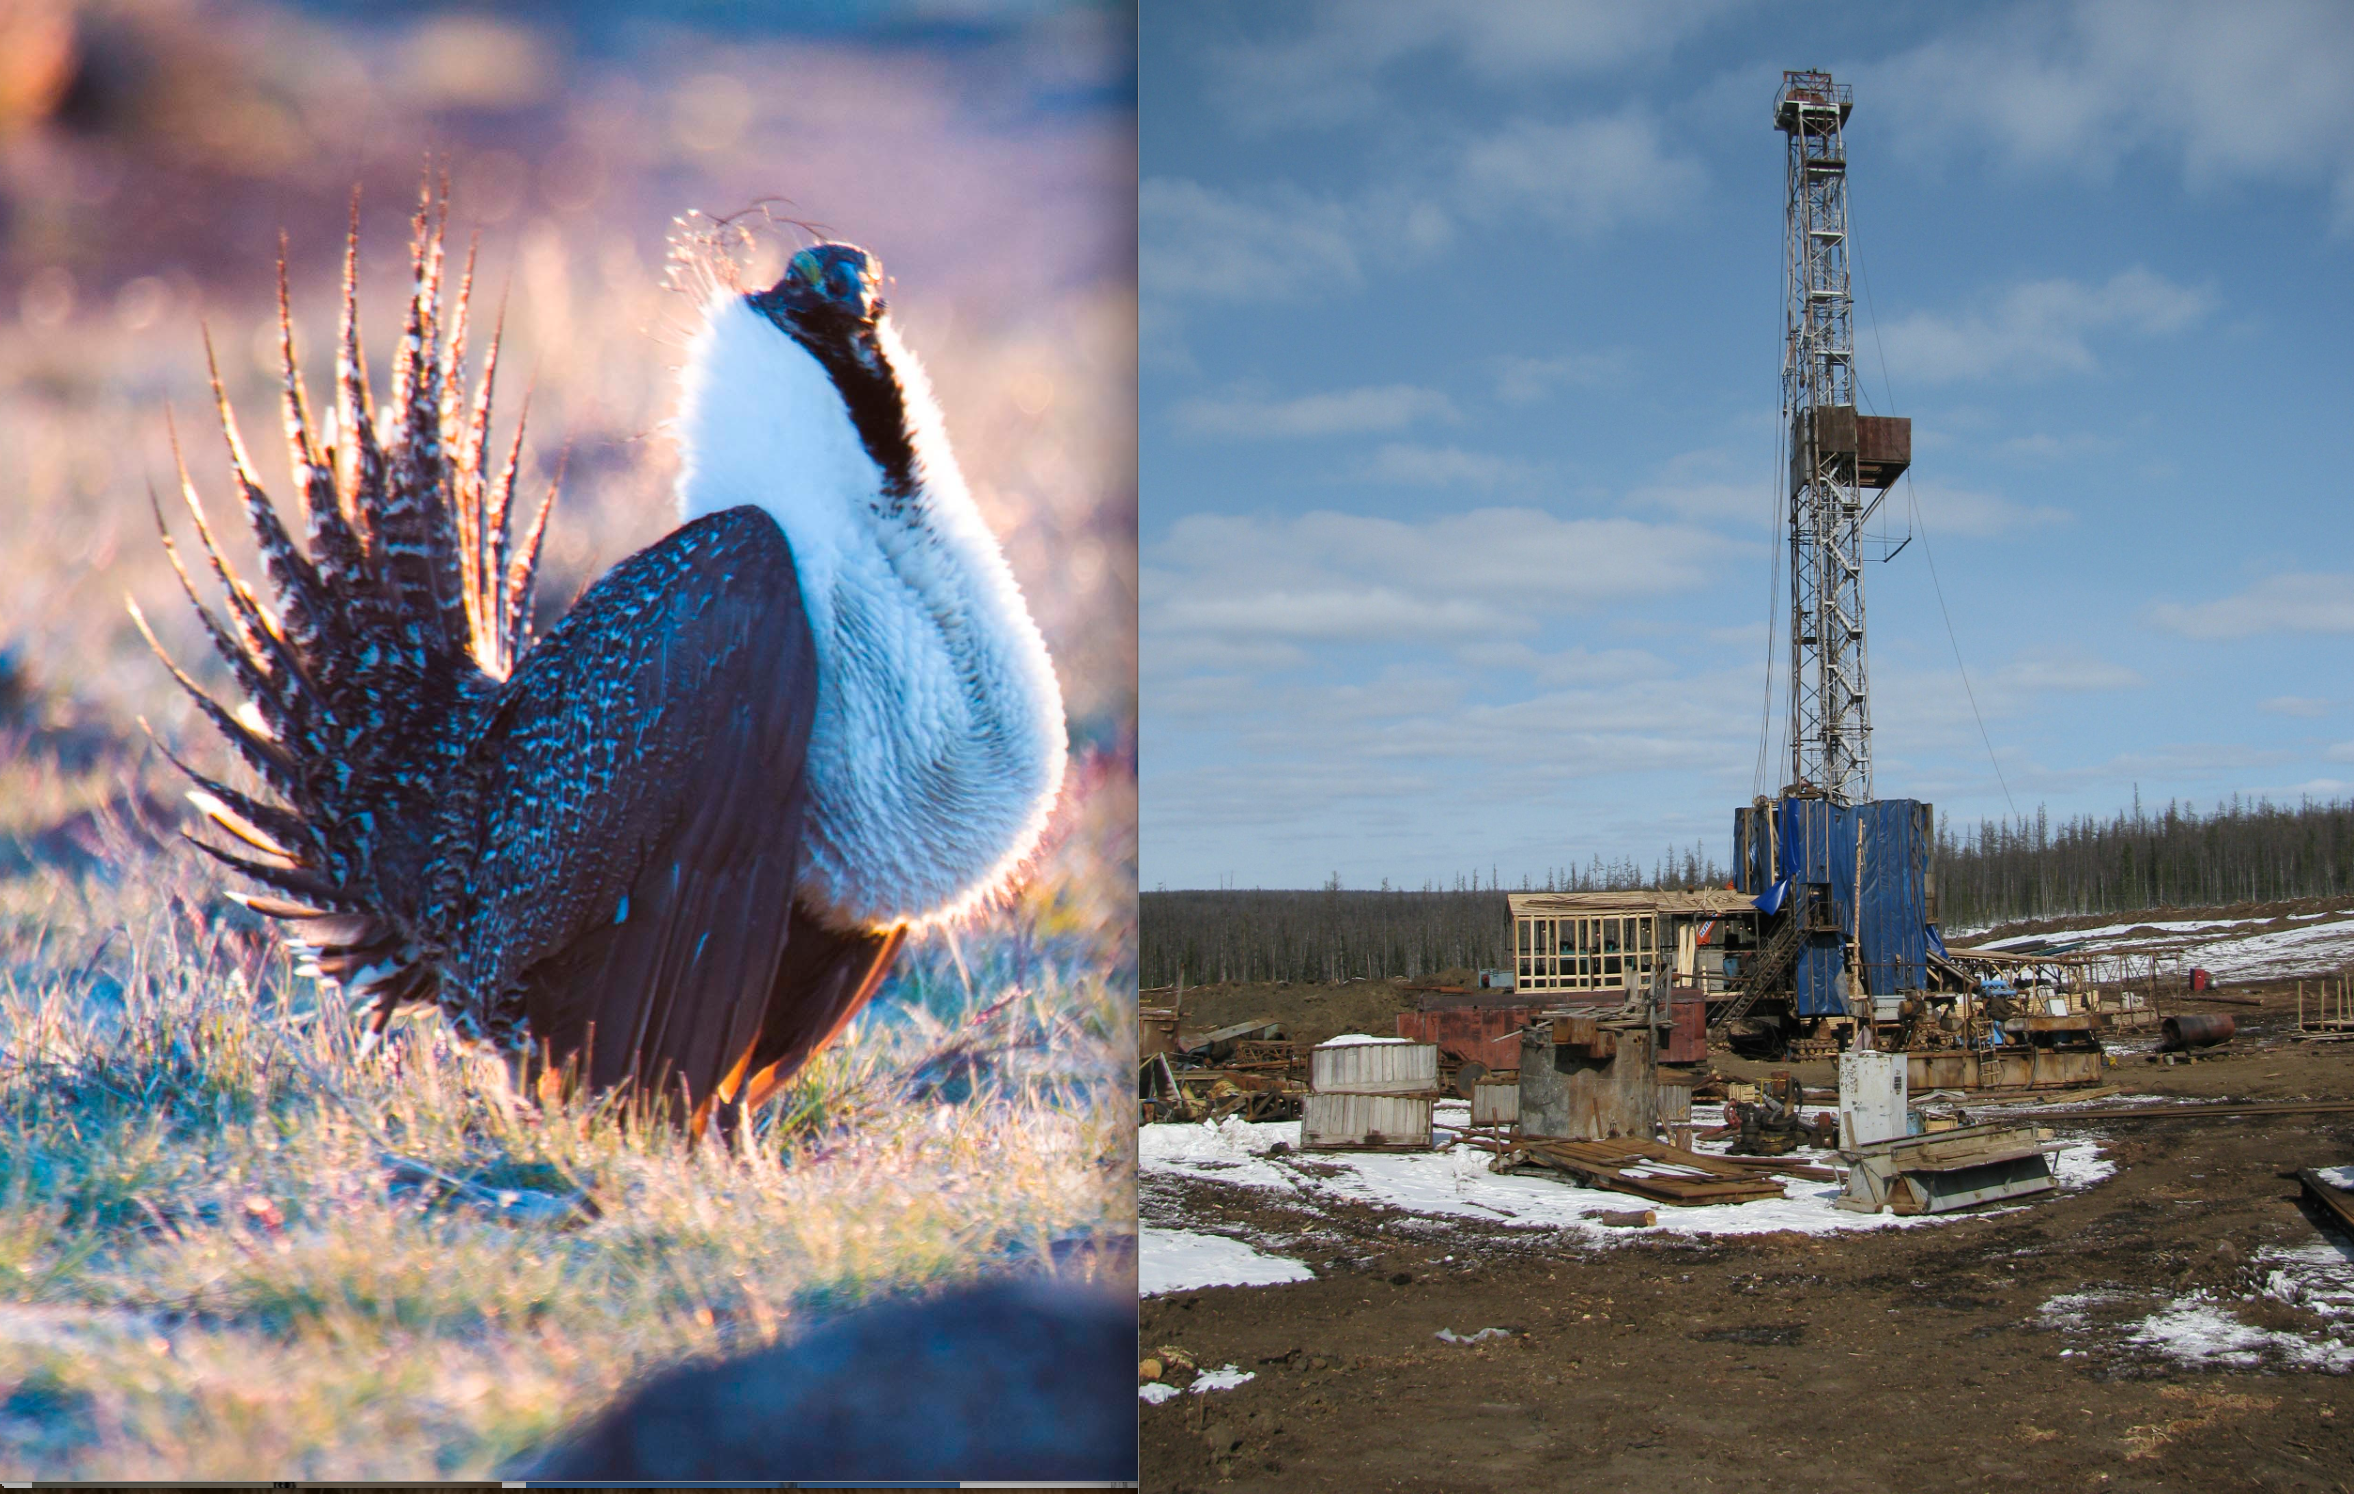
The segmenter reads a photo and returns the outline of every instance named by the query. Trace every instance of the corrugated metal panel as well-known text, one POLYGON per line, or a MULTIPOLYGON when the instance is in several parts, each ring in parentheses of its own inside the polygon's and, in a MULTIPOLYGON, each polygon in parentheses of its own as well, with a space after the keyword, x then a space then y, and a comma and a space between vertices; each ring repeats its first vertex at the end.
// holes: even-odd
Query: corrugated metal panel
POLYGON ((1406 1150, 1428 1150, 1432 1144, 1432 1101, 1426 1097, 1387 1094, 1311 1093, 1304 1098, 1301 1143, 1304 1149, 1376 1148, 1406 1150))
POLYGON ((1436 1090, 1438 1084, 1437 1049, 1434 1044, 1385 1042, 1319 1046, 1310 1053, 1311 1087, 1315 1091, 1366 1094, 1395 1094, 1436 1090))
POLYGON ((1689 1083, 1679 1084, 1662 1083, 1658 1087, 1657 1121, 1662 1125, 1687 1124, 1691 1119, 1692 1087, 1689 1083))
POLYGON ((1476 1125, 1515 1125, 1519 1116, 1519 1087, 1517 1083, 1481 1082, 1474 1085, 1471 1103, 1471 1124, 1476 1125))

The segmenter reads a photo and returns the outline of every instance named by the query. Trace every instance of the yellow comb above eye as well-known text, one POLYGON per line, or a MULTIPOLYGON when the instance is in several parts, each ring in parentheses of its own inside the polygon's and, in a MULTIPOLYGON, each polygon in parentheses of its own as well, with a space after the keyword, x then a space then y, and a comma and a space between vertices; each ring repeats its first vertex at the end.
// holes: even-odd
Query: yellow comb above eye
POLYGON ((822 288, 825 273, 824 268, 814 250, 804 249, 796 253, 789 262, 788 269, 813 288, 822 288))

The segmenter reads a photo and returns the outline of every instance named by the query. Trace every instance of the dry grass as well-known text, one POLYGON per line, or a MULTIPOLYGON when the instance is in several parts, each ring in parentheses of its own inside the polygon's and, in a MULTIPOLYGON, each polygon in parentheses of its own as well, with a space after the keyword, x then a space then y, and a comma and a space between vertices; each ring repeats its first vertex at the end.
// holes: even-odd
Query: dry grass
POLYGON ((236 921, 195 915, 212 891, 189 857, 126 855, 122 873, 76 880, 42 923, 14 922, 0 952, 0 1387, 0 1462, 53 1479, 482 1477, 599 1403, 647 1366, 764 1342, 843 1305, 1012 1269, 1118 1275, 1133 1212, 1133 1134, 1119 1055, 1133 1051, 1132 974, 1104 908, 1124 869, 1097 854, 1132 814, 1119 781, 1099 774, 1072 809, 1077 829, 1025 896, 959 935, 965 977, 941 940, 918 948, 879 1009, 819 1060, 735 1150, 628 1123, 610 1107, 518 1104, 497 1064, 454 1047, 434 1019, 406 1021, 377 1055, 354 1055, 356 1024, 236 921))
MULTIPOLYGON (((1058 21, 977 40, 867 47, 637 23, 594 37, 487 19, 378 23, 181 0, 78 7, 88 53, 141 83, 75 120, 0 120, 0 574, 0 645, 31 686, 0 718, 0 1466, 41 1479, 407 1479, 488 1476, 651 1366, 772 1339, 848 1304, 1008 1270, 1118 1274, 1133 1226, 1133 1115, 1125 1081, 1135 992, 1132 111, 1071 101, 1125 85, 1117 42, 1058 21), (221 763, 122 614, 135 593, 184 661, 203 656, 148 528, 146 486, 169 475, 162 410, 202 408, 200 314, 221 346, 250 439, 273 426, 256 341, 267 320, 275 233, 290 230, 296 308, 319 387, 345 192, 367 182, 363 306, 382 387, 407 197, 428 148, 452 162, 458 229, 483 226, 484 285, 507 288, 510 369, 535 379, 530 457, 541 481, 570 453, 542 597, 559 609, 582 582, 670 526, 669 376, 690 304, 661 285, 664 225, 689 207, 723 212, 776 192, 882 254, 909 338, 925 355, 969 476, 1055 648, 1084 756, 1034 881, 1010 903, 912 949, 884 996, 731 1153, 591 1108, 516 1104, 498 1071, 420 1020, 363 1060, 346 1013, 322 1006, 195 858, 142 826, 141 806, 179 789, 135 736, 134 717, 221 763)), ((192 460, 221 512, 222 459, 198 438, 192 460)))

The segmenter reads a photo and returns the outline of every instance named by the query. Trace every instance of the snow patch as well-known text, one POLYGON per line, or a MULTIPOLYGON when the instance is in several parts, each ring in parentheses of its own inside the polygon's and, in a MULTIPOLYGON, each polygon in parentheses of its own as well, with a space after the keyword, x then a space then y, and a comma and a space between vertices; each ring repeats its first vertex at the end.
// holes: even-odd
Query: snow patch
POLYGON ((1412 1041, 1402 1037, 1361 1034, 1342 1034, 1317 1045, 1321 1048, 1329 1048, 1374 1045, 1403 1045, 1412 1041))
POLYGON ((1229 1363, 1221 1368, 1201 1373, 1189 1387, 1189 1393, 1198 1395, 1213 1391, 1231 1390, 1255 1378, 1255 1372, 1242 1371, 1236 1365, 1229 1363))
POLYGON ((1174 1398, 1181 1393, 1176 1387, 1160 1382, 1151 1382, 1139 1386, 1139 1398, 1149 1404, 1157 1405, 1174 1398))
POLYGON ((1499 1327, 1488 1327, 1469 1334, 1457 1334, 1450 1329, 1439 1330, 1435 1336, 1443 1341, 1456 1344, 1474 1344, 1493 1338, 1511 1338, 1511 1330, 1499 1327))
POLYGON ((1138 1264, 1140 1296, 1146 1297, 1213 1286, 1258 1286, 1313 1279, 1313 1272, 1296 1260, 1262 1253, 1249 1245, 1227 1237, 1142 1225, 1138 1264))
POLYGON ((2087 1291, 2056 1296, 2045 1302, 2038 1310, 2038 1314, 2050 1327, 2073 1330, 2090 1327, 2091 1310, 2126 1299, 2124 1294, 2110 1291, 2087 1291))
POLYGON ((2254 1368, 2272 1357, 2294 1365, 2340 1373, 2354 1371, 2354 1345, 2310 1339, 2294 1334, 2252 1327, 2237 1320, 2214 1303, 2194 1298, 2177 1300, 2141 1321, 2127 1335, 2128 1340, 2185 1364, 2254 1368))
MULTIPOLYGON (((1833 1207, 1843 1190, 1838 1183, 1784 1177, 1785 1198, 1689 1207, 1660 1206, 1656 1228, 1639 1232, 1610 1229, 1591 1216, 1640 1203, 1627 1194, 1581 1187, 1562 1177, 1500 1174, 1488 1170, 1488 1153, 1465 1145, 1427 1153, 1321 1152, 1270 1156, 1276 1143, 1297 1147, 1297 1123, 1229 1120, 1192 1125, 1158 1124, 1141 1127, 1139 1167, 1145 1175, 1186 1176, 1283 1192, 1311 1199, 1319 1196, 1394 1208, 1423 1216, 1478 1219, 1510 1226, 1571 1231, 1587 1243, 1625 1244, 1631 1233, 1728 1236, 1783 1232, 1813 1234, 1932 1226, 1962 1215, 1866 1215, 1833 1207)), ((2053 1155, 2054 1173, 2065 1188, 2089 1187, 2115 1170, 2092 1141, 2075 1141, 2053 1155)), ((1789 1158, 1791 1164, 1835 1162, 1829 1153, 1802 1151, 1789 1158)), ((1148 1229, 1144 1249, 1149 1263, 1152 1232, 1148 1229)))
POLYGON ((2354 1247, 2330 1238, 2320 1238, 2296 1249, 2268 1247, 2257 1252, 2255 1263, 2264 1273, 2262 1289, 2267 1296, 2325 1317, 2354 1324, 2354 1247))
POLYGON ((2090 1187, 2106 1179, 2116 1172, 2115 1162, 2101 1155, 2097 1142, 2075 1141, 2058 1150, 2046 1152, 2046 1157, 2056 1179, 2064 1190, 2078 1190, 2090 1187))
POLYGON ((2332 974, 2354 951, 2354 919, 2339 912, 2293 916, 2296 926, 2275 929, 2273 919, 2144 921, 2008 939, 1983 947, 1999 950, 2045 941, 2091 944, 2097 953, 2170 956, 2208 970, 2221 980, 2275 979, 2332 974))
POLYGON ((2329 1186, 2344 1190, 2354 1191, 2354 1165, 2315 1169, 2316 1175, 2329 1186))

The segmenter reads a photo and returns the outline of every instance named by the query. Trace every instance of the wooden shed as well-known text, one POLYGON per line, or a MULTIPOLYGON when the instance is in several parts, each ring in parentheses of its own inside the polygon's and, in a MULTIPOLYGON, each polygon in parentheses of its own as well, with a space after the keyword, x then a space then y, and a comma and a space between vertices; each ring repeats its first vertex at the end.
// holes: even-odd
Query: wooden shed
POLYGON ((1518 995, 1541 1002, 1558 993, 1588 993, 1601 998, 1646 988, 1663 968, 1677 986, 1697 988, 1714 997, 1723 990, 1723 951, 1754 946, 1755 910, 1752 896, 1724 889, 1509 894, 1518 995))

